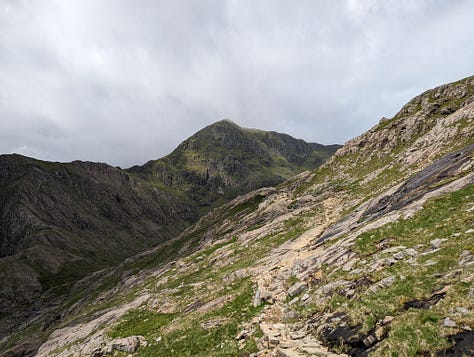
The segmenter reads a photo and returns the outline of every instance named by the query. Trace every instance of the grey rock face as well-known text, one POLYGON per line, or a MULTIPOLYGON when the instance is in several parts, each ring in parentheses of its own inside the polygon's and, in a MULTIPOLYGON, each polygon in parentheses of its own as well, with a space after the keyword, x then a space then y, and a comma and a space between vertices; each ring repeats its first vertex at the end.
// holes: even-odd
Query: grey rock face
POLYGON ((298 295, 304 291, 307 287, 307 284, 303 282, 298 282, 294 284, 287 290, 288 295, 292 297, 298 295))
POLYGON ((409 179, 392 195, 383 197, 379 202, 368 209, 362 214, 362 218, 366 219, 370 217, 371 219, 401 208, 417 199, 436 187, 435 185, 447 177, 452 176, 455 171, 470 161, 474 150, 474 145, 470 145, 462 149, 446 155, 409 179))

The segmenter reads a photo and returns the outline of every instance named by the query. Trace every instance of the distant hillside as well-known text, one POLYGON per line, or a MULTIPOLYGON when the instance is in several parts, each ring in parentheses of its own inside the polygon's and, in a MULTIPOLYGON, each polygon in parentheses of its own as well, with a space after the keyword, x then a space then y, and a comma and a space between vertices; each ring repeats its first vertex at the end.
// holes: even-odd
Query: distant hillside
POLYGON ((331 145, 327 146, 313 143, 308 143, 285 134, 242 128, 228 120, 222 120, 201 130, 182 143, 169 155, 161 159, 150 161, 143 166, 132 167, 128 171, 150 181, 155 182, 186 193, 188 197, 195 201, 201 206, 214 206, 238 195, 261 187, 274 186, 303 171, 316 168, 329 158, 341 145, 331 145))
POLYGON ((52 287, 55 295, 66 293, 68 284, 96 270, 114 265, 129 256, 174 236, 196 219, 197 215, 187 199, 165 190, 158 190, 118 169, 107 165, 85 162, 74 162, 66 164, 40 161, 18 155, 1 155, 0 160, 0 306, 1 312, 14 311, 19 307, 38 303, 38 296, 52 287))

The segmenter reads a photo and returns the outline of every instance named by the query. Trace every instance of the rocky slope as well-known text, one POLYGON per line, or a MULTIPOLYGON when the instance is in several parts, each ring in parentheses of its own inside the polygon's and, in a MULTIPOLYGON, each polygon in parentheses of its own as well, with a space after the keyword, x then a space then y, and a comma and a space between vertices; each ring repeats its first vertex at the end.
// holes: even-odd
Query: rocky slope
POLYGON ((133 178, 119 169, 103 164, 80 162, 65 164, 44 162, 17 155, 5 155, 0 157, 0 308, 2 312, 1 330, 12 327, 22 320, 21 315, 31 315, 31 309, 38 310, 44 304, 65 293, 72 282, 94 271, 114 265, 129 256, 174 236, 198 218, 187 200, 164 190, 157 190, 145 183, 133 178), (41 298, 42 293, 48 294, 41 298))
POLYGON ((247 130, 226 122, 219 122, 210 126, 186 141, 167 158, 151 162, 143 167, 124 170, 104 164, 77 161, 70 163, 52 163, 15 155, 0 155, 0 337, 21 327, 25 320, 43 316, 44 312, 64 299, 73 283, 90 273, 112 266, 132 255, 150 248, 177 235, 209 209, 201 204, 203 200, 225 202, 232 194, 228 192, 214 192, 211 187, 236 192, 245 192, 270 182, 260 179, 272 170, 279 175, 270 176, 272 183, 279 183, 293 174, 317 165, 336 149, 303 142, 281 134, 247 130), (177 176, 171 184, 147 173, 150 166, 158 166, 162 163, 177 176), (278 159, 259 149, 255 135, 265 138, 266 148, 274 148, 275 155, 286 154, 288 159, 278 159), (179 159, 182 146, 192 146, 192 158, 186 150, 186 160, 179 159), (201 167, 209 173, 207 177, 200 177, 194 167, 201 167), (253 170, 254 176, 240 181, 242 173, 253 170), (224 163, 231 159, 235 168, 230 171, 224 163), (190 194, 189 187, 199 194, 199 202, 190 194), (211 148, 221 148, 220 156, 216 156, 211 148), (170 162, 170 158, 178 158, 184 165, 170 162), (222 177, 230 183, 220 185, 222 177))
POLYGON ((474 298, 474 79, 470 77, 426 92, 410 101, 394 118, 382 121, 366 133, 350 141, 319 169, 296 176, 276 188, 265 188, 244 195, 210 212, 178 236, 127 260, 111 270, 103 270, 78 282, 71 291, 71 299, 25 326, 21 333, 3 339, 5 355, 14 356, 35 349, 27 344, 33 337, 44 341, 38 351, 38 356, 103 356, 111 354, 145 356, 322 356, 351 355, 360 356, 471 355, 473 350, 474 298))

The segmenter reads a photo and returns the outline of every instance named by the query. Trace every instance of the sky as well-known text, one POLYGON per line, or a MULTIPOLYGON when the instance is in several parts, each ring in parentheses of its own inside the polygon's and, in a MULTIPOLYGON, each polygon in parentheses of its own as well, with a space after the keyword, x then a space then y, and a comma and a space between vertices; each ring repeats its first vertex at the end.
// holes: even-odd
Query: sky
POLYGON ((374 126, 383 116, 391 117, 411 98, 432 87, 474 75, 474 1, 468 0, 291 0, 0 0, 0 153, 16 153, 52 161, 89 160, 127 167, 166 155, 185 139, 206 125, 227 117, 241 126, 282 132, 307 141, 325 144, 342 143, 374 126))

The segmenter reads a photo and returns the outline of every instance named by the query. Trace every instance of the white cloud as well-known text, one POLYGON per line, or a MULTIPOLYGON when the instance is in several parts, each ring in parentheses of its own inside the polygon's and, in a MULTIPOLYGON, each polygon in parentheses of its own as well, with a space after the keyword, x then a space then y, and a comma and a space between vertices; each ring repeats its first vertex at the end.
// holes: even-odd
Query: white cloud
POLYGON ((181 141, 205 125, 222 118, 230 118, 243 126, 282 131, 309 141, 326 143, 343 142, 375 124, 381 116, 391 116, 411 97, 430 87, 471 75, 474 50, 469 44, 474 36, 474 28, 471 24, 474 13, 474 2, 430 0, 420 1, 322 1, 299 0, 294 2, 271 0, 183 1, 61 0, 0 0, 0 152, 15 152, 51 160, 85 159, 127 166, 165 155, 181 141))

